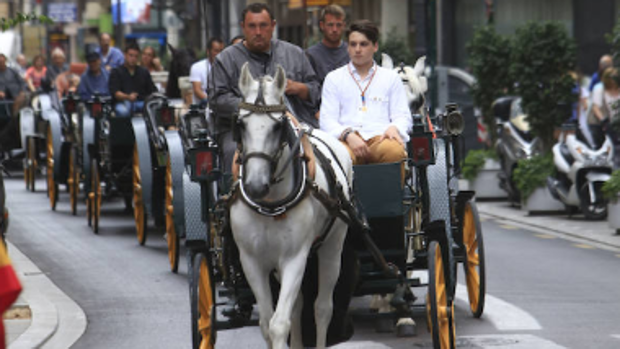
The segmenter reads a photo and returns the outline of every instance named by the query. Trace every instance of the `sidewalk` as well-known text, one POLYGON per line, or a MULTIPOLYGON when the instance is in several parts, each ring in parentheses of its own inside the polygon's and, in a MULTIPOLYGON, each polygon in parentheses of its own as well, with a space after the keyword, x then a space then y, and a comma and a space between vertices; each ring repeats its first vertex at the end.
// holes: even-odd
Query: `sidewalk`
POLYGON ((565 213, 553 213, 541 215, 530 215, 526 212, 519 209, 511 207, 507 201, 477 201, 477 205, 479 213, 491 217, 504 220, 525 227, 554 233, 563 236, 567 238, 595 244, 602 248, 613 249, 620 249, 620 235, 616 235, 615 230, 609 227, 607 221, 588 221, 581 215, 570 217, 565 213))
POLYGON ((8 249, 13 267, 22 284, 23 290, 18 300, 7 313, 13 318, 4 319, 8 348, 12 349, 51 348, 68 348, 76 342, 86 330, 87 322, 86 316, 81 308, 65 294, 25 255, 9 242, 8 249))

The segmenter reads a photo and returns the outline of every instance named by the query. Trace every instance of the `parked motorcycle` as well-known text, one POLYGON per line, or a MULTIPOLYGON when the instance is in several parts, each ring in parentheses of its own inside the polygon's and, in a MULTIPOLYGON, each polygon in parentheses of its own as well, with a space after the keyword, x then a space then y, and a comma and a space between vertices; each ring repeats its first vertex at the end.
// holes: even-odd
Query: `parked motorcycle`
POLYGON ((508 193, 508 198, 511 202, 519 204, 521 198, 520 193, 515 184, 512 177, 519 160, 530 158, 542 152, 542 143, 540 139, 532 135, 529 123, 526 120, 526 116, 521 107, 521 97, 508 96, 497 99, 493 105, 493 112, 496 119, 498 134, 496 145, 496 149, 501 167, 501 171, 498 175, 500 182, 500 187, 508 193))
POLYGON ((603 196, 601 190, 603 183, 609 179, 613 168, 613 145, 609 136, 605 136, 603 144, 597 149, 592 149, 585 138, 574 124, 564 125, 557 144, 553 148, 554 161, 557 171, 556 179, 550 176, 547 180, 548 189, 554 198, 564 203, 569 210, 575 210, 580 209, 587 219, 596 220, 606 219, 607 213, 607 201, 603 196))

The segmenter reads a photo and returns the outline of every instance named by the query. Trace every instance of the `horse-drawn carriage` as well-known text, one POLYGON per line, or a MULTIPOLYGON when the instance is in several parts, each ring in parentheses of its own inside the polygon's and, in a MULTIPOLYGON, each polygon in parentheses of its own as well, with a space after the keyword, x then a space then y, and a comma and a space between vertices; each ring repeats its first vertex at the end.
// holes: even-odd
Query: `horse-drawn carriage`
MULTIPOLYGON (((331 142, 316 131, 290 121, 281 105, 266 103, 257 105, 246 100, 243 109, 246 117, 252 114, 263 118, 262 127, 246 127, 238 122, 237 133, 249 133, 259 128, 269 130, 265 139, 282 140, 272 153, 264 149, 240 150, 241 164, 247 164, 247 156, 270 161, 272 183, 286 182, 289 174, 303 179, 295 179, 298 192, 288 198, 301 201, 312 195, 334 214, 322 231, 330 231, 341 220, 349 224, 342 265, 351 269, 341 271, 340 275, 359 275, 342 288, 352 296, 391 294, 392 319, 409 318, 425 314, 435 348, 455 347, 454 302, 456 286, 456 263, 463 263, 472 314, 478 318, 483 313, 485 288, 484 250, 481 230, 473 192, 459 191, 457 178, 460 163, 459 134, 462 129, 462 117, 455 105, 447 105, 445 113, 432 120, 420 115, 413 115, 415 124, 408 147, 409 158, 403 163, 355 166, 355 189, 347 190, 346 183, 339 180, 341 173, 334 164, 338 157, 335 153, 325 156, 325 146, 331 142), (303 148, 313 147, 319 163, 334 165, 331 171, 325 164, 321 178, 332 184, 320 195, 322 187, 306 177, 308 155, 303 148), (411 288, 418 286, 428 287, 425 303, 421 306, 411 288), (428 282, 424 282, 415 271, 428 273, 428 282), (352 258, 354 262, 346 263, 345 258, 352 258), (307 136, 311 143, 302 139, 307 136)), ((218 330, 258 324, 252 316, 253 304, 259 304, 259 313, 267 312, 269 316, 260 322, 264 337, 269 337, 270 315, 274 315, 270 300, 265 308, 265 294, 259 288, 259 295, 243 271, 248 268, 247 263, 242 266, 238 236, 231 233, 231 219, 239 220, 239 211, 229 214, 231 206, 240 201, 258 215, 244 223, 260 230, 266 220, 275 222, 289 219, 299 213, 294 204, 280 202, 275 204, 253 200, 250 185, 244 183, 243 169, 239 169, 239 178, 228 192, 229 178, 223 174, 218 161, 218 148, 207 130, 191 134, 193 139, 184 153, 192 180, 200 184, 202 223, 196 230, 195 222, 184 222, 185 228, 193 224, 191 238, 188 230, 187 237, 193 343, 195 347, 213 347, 218 330)), ((303 345, 324 345, 325 335, 329 344, 348 339, 352 333, 345 327, 332 324, 329 328, 317 318, 317 343, 312 332, 303 335, 303 345)), ((182 209, 196 213, 197 190, 183 190, 185 207, 174 206, 174 213, 182 209)), ((300 343, 297 314, 300 309, 289 304, 292 318, 291 342, 300 343)), ((325 248, 332 249, 329 235, 319 235, 311 249, 313 253, 325 248)), ((295 303, 295 295, 286 294, 278 302, 277 314, 282 303, 295 303)), ((276 275, 269 270, 268 277, 272 292, 277 288, 276 275)), ((304 304, 315 304, 316 316, 325 309, 318 301, 308 303, 304 293, 304 304)), ((343 321, 343 316, 334 309, 334 322, 343 321)), ((280 271, 279 280, 286 284, 286 271, 280 271)), ((321 215, 312 225, 323 226, 321 215)), ((319 289, 318 294, 325 298, 326 291, 319 289)), ((310 324, 304 315, 304 329, 310 324)), ((336 299, 341 285, 336 285, 336 299)))
POLYGON ((56 209, 59 193, 58 184, 65 184, 69 192, 71 212, 74 216, 77 212, 77 205, 83 164, 89 164, 89 152, 84 152, 82 131, 83 124, 79 109, 83 107, 78 96, 72 93, 68 94, 59 101, 54 91, 52 98, 54 107, 53 112, 48 113, 47 119, 49 124, 46 137, 47 192, 52 210, 56 209))

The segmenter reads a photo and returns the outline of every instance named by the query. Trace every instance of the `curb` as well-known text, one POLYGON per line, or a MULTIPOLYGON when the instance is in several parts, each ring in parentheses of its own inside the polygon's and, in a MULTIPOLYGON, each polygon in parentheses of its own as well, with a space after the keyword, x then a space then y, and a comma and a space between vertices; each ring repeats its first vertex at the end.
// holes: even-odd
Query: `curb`
POLYGON ((582 235, 555 228, 551 226, 540 224, 526 219, 522 219, 526 217, 513 217, 488 210, 479 206, 479 212, 484 215, 498 219, 512 222, 524 226, 530 227, 535 229, 553 232, 553 233, 571 238, 598 244, 613 249, 620 249, 620 241, 616 244, 582 235))
POLYGON ((68 348, 78 340, 86 330, 86 316, 82 309, 53 283, 31 260, 8 241, 8 248, 13 267, 22 284, 23 290, 21 296, 30 308, 32 315, 31 326, 7 347, 11 349, 50 348, 68 348))

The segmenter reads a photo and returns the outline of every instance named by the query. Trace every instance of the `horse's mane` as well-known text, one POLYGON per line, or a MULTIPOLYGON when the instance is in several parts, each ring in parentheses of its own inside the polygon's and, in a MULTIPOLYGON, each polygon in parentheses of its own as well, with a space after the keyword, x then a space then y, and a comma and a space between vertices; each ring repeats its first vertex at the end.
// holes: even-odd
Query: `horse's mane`
POLYGON ((172 54, 172 59, 169 65, 169 70, 168 81, 166 87, 166 96, 169 98, 181 98, 181 92, 179 88, 178 77, 189 76, 191 67, 195 60, 195 52, 190 48, 176 49, 169 44, 169 48, 172 54))

